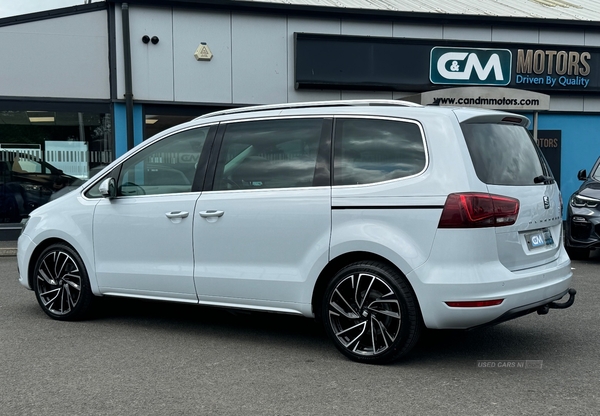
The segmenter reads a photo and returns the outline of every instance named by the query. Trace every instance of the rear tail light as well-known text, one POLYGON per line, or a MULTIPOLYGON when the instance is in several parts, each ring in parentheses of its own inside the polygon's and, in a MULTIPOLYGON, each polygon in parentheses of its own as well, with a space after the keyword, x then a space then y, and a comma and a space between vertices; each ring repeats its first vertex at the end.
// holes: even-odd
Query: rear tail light
POLYGON ((474 228, 507 226, 515 223, 519 212, 519 200, 504 196, 482 193, 455 193, 449 195, 444 206, 438 227, 441 228, 474 228))

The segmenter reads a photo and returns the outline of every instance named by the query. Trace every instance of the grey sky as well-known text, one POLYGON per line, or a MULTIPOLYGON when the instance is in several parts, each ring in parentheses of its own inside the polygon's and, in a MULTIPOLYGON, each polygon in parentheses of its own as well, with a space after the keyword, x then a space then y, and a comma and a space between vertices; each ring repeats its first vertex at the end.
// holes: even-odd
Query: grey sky
MULTIPOLYGON (((0 18, 30 13, 59 8, 77 5, 84 4, 86 0, 0 0, 0 18)), ((94 3, 100 0, 93 0, 94 3)))

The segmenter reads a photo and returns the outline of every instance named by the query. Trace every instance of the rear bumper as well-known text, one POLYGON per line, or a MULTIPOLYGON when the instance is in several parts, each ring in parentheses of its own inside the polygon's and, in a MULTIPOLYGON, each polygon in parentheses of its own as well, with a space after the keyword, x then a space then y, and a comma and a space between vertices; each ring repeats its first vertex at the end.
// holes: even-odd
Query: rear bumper
POLYGON ((468 329, 476 327, 495 324, 534 312, 552 302, 562 298, 571 287, 572 279, 571 263, 565 251, 561 249, 559 258, 549 264, 522 271, 512 272, 497 262, 483 264, 471 263, 461 263, 446 268, 429 268, 425 266, 408 275, 416 293, 425 326, 434 329, 468 329), (503 299, 502 304, 486 307, 449 307, 445 302, 481 301, 503 299))
POLYGON ((508 311, 501 316, 494 320, 485 324, 470 328, 471 329, 495 325, 513 319, 535 312, 539 314, 546 314, 550 308, 561 309, 567 308, 573 305, 575 298, 576 291, 572 288, 560 294, 544 300, 528 305, 518 307, 508 311), (559 304, 555 302, 568 294, 569 298, 566 302, 559 304))

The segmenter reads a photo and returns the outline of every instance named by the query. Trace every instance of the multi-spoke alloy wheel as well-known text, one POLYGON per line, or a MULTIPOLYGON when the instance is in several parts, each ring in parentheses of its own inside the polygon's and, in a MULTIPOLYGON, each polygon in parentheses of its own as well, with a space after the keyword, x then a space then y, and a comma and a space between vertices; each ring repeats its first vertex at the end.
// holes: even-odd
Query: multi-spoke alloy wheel
POLYGON ((49 247, 41 253, 35 265, 34 272, 34 289, 39 303, 44 311, 53 318, 61 320, 72 320, 82 318, 89 308, 92 296, 89 286, 89 281, 81 260, 75 251, 66 245, 58 244, 49 247))
POLYGON ((412 292, 402 276, 387 266, 373 262, 352 264, 340 271, 331 282, 326 292, 323 305, 322 316, 327 331, 338 348, 346 355, 354 360, 373 363, 382 363, 392 361, 407 353, 417 341, 420 325, 420 319, 417 306, 412 292))

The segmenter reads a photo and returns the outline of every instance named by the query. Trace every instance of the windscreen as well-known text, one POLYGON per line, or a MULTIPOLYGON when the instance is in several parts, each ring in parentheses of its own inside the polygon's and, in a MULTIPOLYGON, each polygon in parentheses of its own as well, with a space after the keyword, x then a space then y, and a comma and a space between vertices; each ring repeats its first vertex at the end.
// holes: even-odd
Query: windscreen
POLYGON ((462 129, 474 167, 479 178, 482 182, 492 185, 523 186, 541 183, 533 180, 542 176, 548 179, 553 177, 544 158, 526 129, 522 126, 499 124, 481 123, 479 124, 461 124, 462 129))

